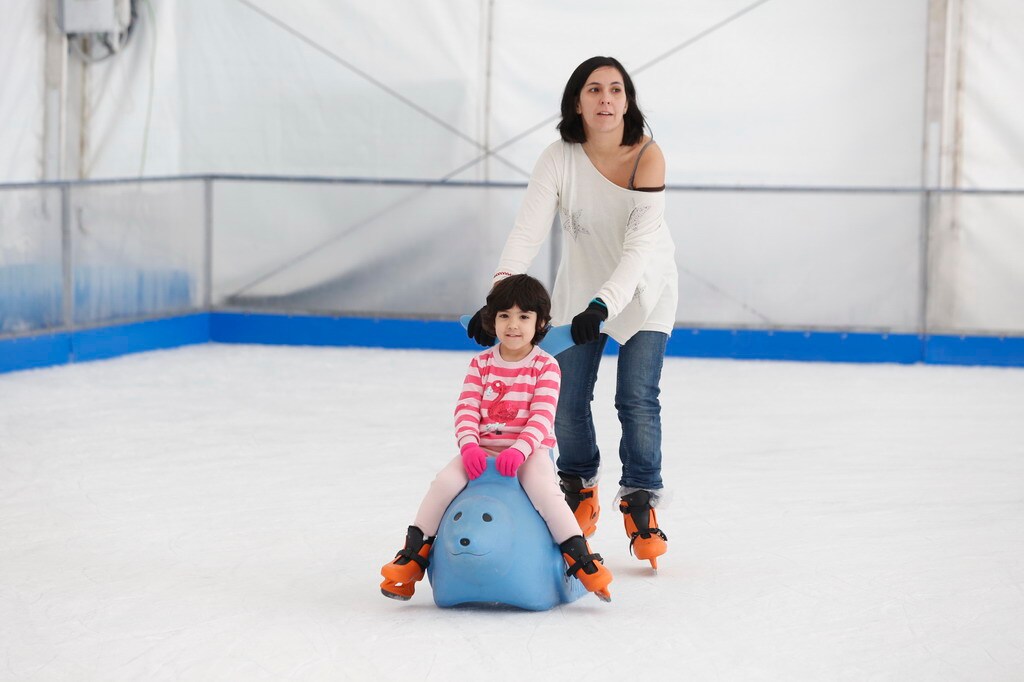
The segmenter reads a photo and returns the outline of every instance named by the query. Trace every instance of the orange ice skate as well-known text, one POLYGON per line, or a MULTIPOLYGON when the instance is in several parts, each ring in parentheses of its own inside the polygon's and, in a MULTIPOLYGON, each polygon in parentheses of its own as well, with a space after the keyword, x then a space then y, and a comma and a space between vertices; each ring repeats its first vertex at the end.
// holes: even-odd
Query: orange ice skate
POLYGON ((424 538, 422 531, 417 526, 409 526, 407 533, 405 547, 397 553, 395 559, 382 567, 381 574, 384 578, 380 586, 382 594, 387 597, 404 601, 409 599, 413 596, 415 589, 415 583, 423 578, 425 569, 429 566, 429 555, 434 537, 424 538))
POLYGON ((659 529, 655 512, 650 503, 651 493, 645 490, 640 490, 621 497, 620 510, 624 515, 625 532, 630 538, 630 550, 638 559, 649 560, 653 568, 657 569, 657 558, 667 552, 667 536, 659 529))
POLYGON ((596 526, 600 513, 600 509, 597 486, 585 487, 582 479, 578 476, 558 472, 560 479, 560 486, 566 501, 573 513, 584 537, 591 537, 596 531, 596 526))
POLYGON ((575 577, 580 580, 584 587, 606 603, 612 600, 608 587, 613 578, 611 572, 602 564, 603 558, 598 554, 592 553, 586 540, 581 536, 573 536, 561 544, 559 548, 568 566, 566 575, 575 577))

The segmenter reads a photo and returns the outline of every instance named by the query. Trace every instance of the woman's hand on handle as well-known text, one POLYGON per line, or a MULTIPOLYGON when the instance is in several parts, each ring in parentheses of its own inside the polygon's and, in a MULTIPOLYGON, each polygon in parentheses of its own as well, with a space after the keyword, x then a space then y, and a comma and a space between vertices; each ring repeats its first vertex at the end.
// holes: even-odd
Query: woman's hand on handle
POLYGON ((597 340, 601 332, 601 323, 605 321, 608 316, 607 308, 601 299, 595 298, 590 303, 586 309, 574 317, 571 324, 571 335, 575 344, 579 345, 589 343, 597 340))
POLYGON ((486 332, 483 327, 483 315, 486 309, 485 305, 473 315, 467 326, 467 336, 476 341, 480 346, 489 347, 493 346, 496 340, 495 336, 486 332))

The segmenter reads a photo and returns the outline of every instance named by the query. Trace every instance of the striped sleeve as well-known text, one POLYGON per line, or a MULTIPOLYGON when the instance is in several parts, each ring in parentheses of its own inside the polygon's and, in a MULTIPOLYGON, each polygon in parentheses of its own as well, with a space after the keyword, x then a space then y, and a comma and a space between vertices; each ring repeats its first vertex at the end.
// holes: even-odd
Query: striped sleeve
POLYGON ((513 446, 527 456, 544 445, 550 446, 554 445, 553 428, 560 387, 561 373, 556 360, 550 356, 545 356, 546 362, 539 369, 533 396, 529 408, 528 420, 513 446))
POLYGON ((480 443, 481 408, 483 388, 482 376, 480 370, 479 355, 471 361, 455 410, 455 435, 460 448, 469 442, 480 443))

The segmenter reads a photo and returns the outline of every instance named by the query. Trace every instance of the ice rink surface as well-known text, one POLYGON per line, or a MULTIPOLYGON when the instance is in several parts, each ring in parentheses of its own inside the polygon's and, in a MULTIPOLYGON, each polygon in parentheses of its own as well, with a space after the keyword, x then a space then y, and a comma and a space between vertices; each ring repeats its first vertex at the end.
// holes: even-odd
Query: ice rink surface
POLYGON ((392 557, 433 474, 455 453, 451 414, 471 353, 205 345, 0 376, 0 680, 560 680, 1024 680, 1024 371, 986 368, 741 362, 669 358, 664 370, 665 476, 674 498, 658 515, 671 543, 657 573, 629 555, 620 515, 612 506, 618 478, 617 423, 612 404, 614 359, 605 359, 595 410, 604 460, 601 494, 604 514, 592 544, 615 575, 610 605, 591 597, 545 612, 436 608, 426 582, 406 604, 379 594, 379 567, 392 557))

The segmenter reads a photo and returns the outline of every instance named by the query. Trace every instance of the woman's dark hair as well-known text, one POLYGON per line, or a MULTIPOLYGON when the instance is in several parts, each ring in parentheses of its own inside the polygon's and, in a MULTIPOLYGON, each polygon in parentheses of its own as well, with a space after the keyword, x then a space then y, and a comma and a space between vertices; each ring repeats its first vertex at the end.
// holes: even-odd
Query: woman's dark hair
POLYGON ((496 315, 501 311, 511 309, 514 305, 526 312, 535 312, 537 316, 536 332, 532 342, 533 346, 539 344, 549 330, 551 303, 549 295, 543 284, 536 279, 526 274, 521 274, 508 277, 498 282, 486 298, 486 309, 481 319, 485 332, 494 335, 496 315))
POLYGON ((622 142, 622 146, 630 146, 638 143, 643 138, 646 121, 637 102, 635 87, 629 75, 619 61, 612 57, 596 56, 581 63, 572 74, 566 84, 561 101, 561 120, 557 127, 563 140, 567 142, 582 143, 586 142, 586 135, 581 114, 577 113, 576 109, 580 94, 594 70, 603 67, 613 67, 621 73, 627 100, 627 107, 623 116, 624 128, 622 142))

